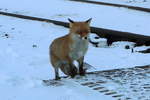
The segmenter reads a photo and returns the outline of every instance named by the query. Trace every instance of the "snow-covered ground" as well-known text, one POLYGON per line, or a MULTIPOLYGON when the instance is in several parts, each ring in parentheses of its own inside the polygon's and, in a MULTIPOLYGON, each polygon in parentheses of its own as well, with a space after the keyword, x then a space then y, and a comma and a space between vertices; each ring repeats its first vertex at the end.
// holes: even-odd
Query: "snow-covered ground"
POLYGON ((0 43, 1 47, 0 52, 0 97, 1 100, 27 100, 25 99, 32 100, 50 100, 48 99, 57 100, 90 100, 94 97, 99 97, 99 98, 103 97, 106 100, 110 100, 110 97, 107 97, 98 93, 99 92, 94 92, 81 86, 80 86, 72 81, 65 81, 67 80, 62 81, 63 86, 53 87, 48 87, 43 85, 42 82, 43 79, 50 79, 54 78, 54 72, 50 64, 49 65, 48 49, 49 45, 53 39, 54 39, 67 33, 68 29, 51 24, 25 20, 8 17, 4 16, 0 16, 0 43))
POLYGON ((2 11, 4 11, 16 13, 27 15, 35 16, 63 21, 67 22, 67 18, 71 18, 75 20, 85 20, 89 18, 93 18, 92 22, 92 26, 100 27, 105 28, 117 30, 130 32, 147 35, 150 35, 150 31, 149 28, 150 24, 150 20, 148 20, 150 17, 150 13, 143 12, 139 11, 131 10, 123 8, 119 8, 100 5, 91 4, 76 2, 64 0, 32 0, 32 3, 31 0, 1 0, 0 3, 1 12, 2 11))
MULTIPOLYGON (((52 40, 67 33, 68 29, 51 24, 25 20, 8 17, 4 16, 0 16, 0 20, 1 24, 0 29, 0 43, 1 47, 0 54, 0 58, 1 64, 0 69, 0 91, 1 89, 0 97, 3 100, 9 100, 7 99, 15 100, 19 100, 24 98, 27 99, 47 100, 51 98, 54 100, 77 100, 75 99, 82 100, 90 100, 96 95, 101 97, 108 98, 108 100, 114 100, 97 93, 94 91, 85 89, 81 86, 76 85, 72 85, 76 83, 68 83, 74 81, 65 81, 67 80, 62 81, 63 86, 55 87, 47 87, 43 86, 42 81, 44 79, 54 78, 54 71, 49 63, 48 50, 49 45, 52 40)), ((148 54, 131 53, 131 50, 125 50, 123 44, 121 43, 117 43, 110 47, 105 46, 101 48, 96 48, 90 45, 89 51, 86 56, 84 60, 96 68, 92 70, 97 70, 110 69, 124 67, 132 67, 138 65, 144 65, 149 64, 149 59, 150 55, 148 54)))
MULTIPOLYGON (((56 38, 64 35, 68 33, 68 29, 66 28, 47 23, 27 20, 9 17, 4 16, 0 16, 0 47, 1 45, 0 54, 0 99, 3 100, 53 100, 92 100, 94 97, 94 100, 98 100, 99 98, 103 98, 103 100, 114 100, 112 98, 91 90, 87 88, 83 87, 71 80, 63 80, 61 81, 63 85, 55 87, 54 86, 48 87, 43 85, 42 82, 43 79, 50 79, 54 78, 54 71, 49 62, 48 49, 51 42, 56 38)), ((150 31, 149 28, 150 22, 149 20, 150 14, 136 11, 131 11, 129 10, 103 6, 99 6, 87 4, 75 3, 67 1, 59 0, 43 0, 39 1, 35 0, 35 3, 34 3, 29 0, 15 0, 11 1, 7 0, 2 0, 4 1, 0 1, 0 7, 4 10, 9 12, 13 12, 22 14, 54 19, 64 21, 69 17, 75 20, 85 20, 90 17, 94 18, 91 25, 126 31, 141 33, 149 35, 150 31)), ((100 44, 100 48, 96 48, 90 45, 89 50, 84 60, 95 67, 88 71, 98 70, 102 70, 118 68, 125 67, 133 67, 139 65, 148 65, 150 56, 149 54, 141 54, 136 52, 132 53, 130 49, 128 50, 124 49, 124 45, 128 44, 132 46, 133 43, 118 42, 109 47, 103 45, 106 44, 100 44)), ((135 51, 141 49, 148 48, 146 47, 134 48, 135 51)), ((101 43, 106 42, 102 38, 101 43)), ((60 74, 63 75, 63 73, 60 74)))
POLYGON ((150 0, 91 0, 89 1, 94 1, 105 2, 118 4, 122 4, 126 5, 135 6, 139 7, 150 8, 150 0))

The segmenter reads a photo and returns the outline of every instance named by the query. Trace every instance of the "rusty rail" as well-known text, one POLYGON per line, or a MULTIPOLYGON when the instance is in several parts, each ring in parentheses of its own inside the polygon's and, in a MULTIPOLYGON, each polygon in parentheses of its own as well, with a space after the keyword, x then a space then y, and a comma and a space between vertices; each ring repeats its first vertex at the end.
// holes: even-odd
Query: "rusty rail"
MULTIPOLYGON (((135 42, 137 47, 138 46, 144 45, 149 46, 150 44, 150 36, 147 36, 133 33, 127 32, 118 31, 109 29, 95 27, 91 27, 91 32, 94 33, 103 38, 106 38, 107 40, 107 44, 110 45, 114 42, 119 41, 126 41, 135 42)), ((0 11, 0 15, 4 15, 14 17, 25 19, 31 20, 40 21, 51 23, 58 25, 63 26, 67 28, 69 27, 69 23, 60 21, 52 20, 49 19, 36 17, 23 15, 19 14, 17 14, 5 12, 0 11)))
POLYGON ((150 13, 150 8, 146 8, 134 6, 125 5, 121 4, 109 3, 98 1, 82 0, 68 0, 71 1, 79 2, 86 3, 95 4, 99 5, 103 5, 117 7, 123 7, 129 9, 141 11, 150 13))

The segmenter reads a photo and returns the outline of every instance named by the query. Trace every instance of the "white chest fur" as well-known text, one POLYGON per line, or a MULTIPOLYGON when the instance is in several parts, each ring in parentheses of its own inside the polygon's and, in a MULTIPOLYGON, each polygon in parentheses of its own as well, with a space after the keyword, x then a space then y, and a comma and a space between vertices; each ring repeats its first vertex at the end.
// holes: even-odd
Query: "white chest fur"
POLYGON ((74 60, 76 60, 84 56, 87 51, 88 47, 88 40, 87 39, 83 39, 76 35, 75 34, 72 38, 74 42, 72 42, 74 43, 70 45, 71 51, 69 54, 70 57, 74 60))

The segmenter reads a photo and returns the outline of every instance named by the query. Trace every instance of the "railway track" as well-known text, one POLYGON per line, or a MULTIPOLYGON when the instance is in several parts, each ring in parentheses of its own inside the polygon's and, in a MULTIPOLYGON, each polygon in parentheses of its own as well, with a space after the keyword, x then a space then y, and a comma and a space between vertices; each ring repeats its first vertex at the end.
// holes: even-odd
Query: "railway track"
POLYGON ((95 4, 100 5, 110 6, 117 7, 121 7, 133 10, 141 11, 150 13, 150 9, 148 8, 146 8, 134 6, 125 5, 121 4, 109 3, 97 1, 83 0, 68 0, 71 1, 85 3, 95 4))
MULTIPOLYGON (((107 40, 107 44, 110 45, 114 42, 121 41, 126 41, 135 42, 135 46, 139 46, 144 45, 149 46, 150 44, 150 36, 147 36, 134 33, 126 32, 119 31, 115 30, 108 29, 97 27, 91 27, 91 32, 96 34, 100 37, 108 39, 107 40)), ((20 18, 30 20, 39 21, 51 23, 61 26, 63 26, 67 28, 69 27, 69 23, 60 21, 52 20, 49 19, 36 17, 23 15, 19 14, 17 14, 5 12, 0 11, 0 15, 4 15, 7 16, 20 18)))

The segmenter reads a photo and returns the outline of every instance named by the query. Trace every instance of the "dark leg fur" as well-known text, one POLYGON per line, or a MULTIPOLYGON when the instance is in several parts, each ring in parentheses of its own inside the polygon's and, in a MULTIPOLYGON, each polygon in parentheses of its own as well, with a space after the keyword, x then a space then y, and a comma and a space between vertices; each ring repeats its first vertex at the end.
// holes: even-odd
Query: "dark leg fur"
POLYGON ((68 65, 70 65, 70 74, 71 78, 74 78, 77 74, 77 70, 76 66, 72 63, 68 65))
POLYGON ((65 63, 67 64, 62 64, 62 66, 60 68, 63 73, 67 75, 72 77, 72 78, 76 77, 74 76, 77 75, 77 70, 76 66, 72 63, 65 63))
POLYGON ((79 64, 79 74, 82 76, 86 75, 85 74, 85 70, 83 69, 83 65, 84 57, 80 58, 79 60, 77 60, 79 64))
POLYGON ((79 74, 82 76, 86 75, 85 74, 85 70, 83 68, 83 62, 79 67, 79 74))
POLYGON ((55 68, 55 80, 60 80, 61 78, 59 76, 59 69, 57 68, 55 68))

